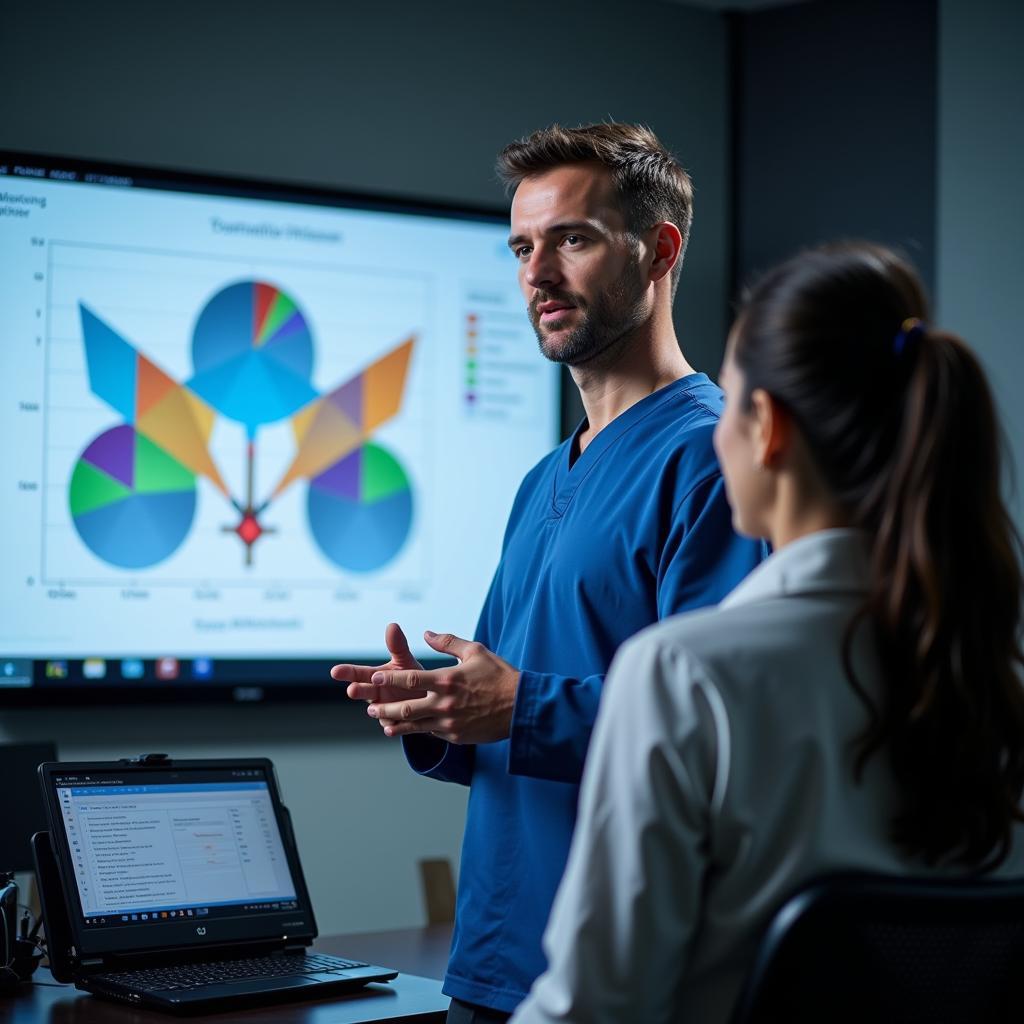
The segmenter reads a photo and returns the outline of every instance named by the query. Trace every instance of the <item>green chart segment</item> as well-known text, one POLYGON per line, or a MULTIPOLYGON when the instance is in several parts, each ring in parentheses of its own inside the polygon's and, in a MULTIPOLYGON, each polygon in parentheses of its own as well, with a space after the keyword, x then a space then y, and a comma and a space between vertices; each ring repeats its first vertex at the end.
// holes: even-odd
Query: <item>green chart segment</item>
POLYGON ((91 551, 106 562, 124 568, 142 568, 157 564, 175 551, 188 534, 194 516, 196 500, 194 474, 160 447, 126 424, 104 432, 93 440, 78 459, 73 471, 69 491, 70 510, 76 531, 91 551))
POLYGON ((313 535, 322 552, 339 567, 356 572, 369 572, 380 568, 393 560, 403 547, 409 535, 413 512, 413 502, 409 480, 401 464, 383 447, 367 442, 312 480, 308 494, 308 517, 313 535))

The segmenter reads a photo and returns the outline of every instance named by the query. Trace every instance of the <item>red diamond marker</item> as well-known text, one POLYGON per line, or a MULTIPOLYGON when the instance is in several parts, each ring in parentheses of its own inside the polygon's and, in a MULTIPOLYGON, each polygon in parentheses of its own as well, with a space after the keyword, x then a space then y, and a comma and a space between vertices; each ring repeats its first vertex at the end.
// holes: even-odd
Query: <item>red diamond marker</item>
POLYGON ((251 546, 263 533, 263 529, 259 524, 255 516, 251 513, 246 513, 236 528, 235 531, 242 540, 247 546, 251 546))
POLYGON ((266 534, 272 534, 276 532, 274 527, 262 526, 257 517, 258 513, 250 507, 242 511, 242 517, 235 526, 222 526, 223 533, 233 532, 241 539, 245 546, 245 565, 252 565, 252 548, 256 541, 266 534))

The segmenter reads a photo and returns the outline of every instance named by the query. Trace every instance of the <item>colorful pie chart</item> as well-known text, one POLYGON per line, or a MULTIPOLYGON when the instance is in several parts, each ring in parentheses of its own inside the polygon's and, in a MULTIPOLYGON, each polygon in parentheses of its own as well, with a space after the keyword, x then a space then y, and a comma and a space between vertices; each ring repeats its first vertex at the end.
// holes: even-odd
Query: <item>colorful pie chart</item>
POLYGON ((195 476, 181 463, 126 423, 101 433, 85 449, 74 467, 69 488, 70 510, 76 531, 92 552, 106 562, 125 569, 137 569, 155 565, 168 557, 178 548, 189 532, 196 508, 195 476))
POLYGON ((409 481, 402 466, 386 449, 371 443, 366 443, 311 480, 308 494, 308 517, 313 536, 324 555, 339 567, 354 572, 369 572, 379 569, 396 557, 408 538, 413 514, 413 499, 409 481))
POLYGON ((197 320, 193 334, 192 352, 195 375, 187 385, 223 415, 245 424, 251 437, 258 426, 283 419, 319 396, 311 384, 314 351, 312 338, 306 319, 292 298, 272 284, 253 280, 235 283, 218 291, 205 305, 197 320))

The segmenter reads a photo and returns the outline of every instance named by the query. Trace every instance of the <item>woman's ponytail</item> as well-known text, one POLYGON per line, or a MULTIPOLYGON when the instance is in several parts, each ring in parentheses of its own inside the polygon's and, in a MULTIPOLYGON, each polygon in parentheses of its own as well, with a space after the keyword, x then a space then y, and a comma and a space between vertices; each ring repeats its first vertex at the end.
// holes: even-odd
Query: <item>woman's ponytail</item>
POLYGON ((986 868, 994 866, 1008 854, 1013 822, 1023 820, 1019 802, 1024 785, 1024 698, 1020 678, 1021 585, 1017 537, 1000 496, 1000 436, 991 394, 978 360, 956 336, 922 329, 900 356, 911 362, 902 422, 889 473, 877 493, 868 493, 855 516, 871 533, 871 585, 865 611, 873 627, 887 684, 868 727, 856 742, 858 775, 873 752, 886 749, 902 797, 892 836, 907 851, 931 864, 953 862, 986 868))
POLYGON ((1024 695, 1020 638, 1022 606, 1021 545, 1001 497, 1001 440, 993 399, 979 361, 959 338, 927 327, 927 306, 922 286, 909 265, 889 250, 864 243, 846 243, 805 252, 762 279, 745 300, 731 352, 749 391, 762 387, 792 413, 827 484, 852 524, 866 529, 870 539, 870 579, 867 600, 847 631, 844 655, 849 679, 868 710, 868 726, 853 740, 857 777, 874 754, 885 752, 900 790, 892 837, 906 852, 931 864, 956 863, 989 870, 1006 857, 1024 790, 1024 695), (882 689, 869 691, 853 672, 852 638, 863 625, 874 631, 883 679, 882 689))

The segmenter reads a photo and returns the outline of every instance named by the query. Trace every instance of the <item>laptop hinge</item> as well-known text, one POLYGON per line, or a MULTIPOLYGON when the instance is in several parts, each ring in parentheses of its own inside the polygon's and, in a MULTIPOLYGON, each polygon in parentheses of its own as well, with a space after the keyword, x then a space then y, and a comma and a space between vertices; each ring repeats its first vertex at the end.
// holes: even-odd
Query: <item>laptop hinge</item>
POLYGON ((302 943, 289 943, 284 946, 284 953, 289 954, 304 951, 306 948, 306 944, 302 943))
MULTIPOLYGON (((108 970, 122 970, 140 967, 160 967, 195 961, 198 957, 195 947, 188 949, 143 950, 110 954, 104 957, 78 961, 78 966, 83 969, 104 968, 108 970)), ((251 956, 262 956, 283 950, 284 946, 280 939, 210 944, 202 947, 202 956, 215 959, 246 955, 251 956)))

